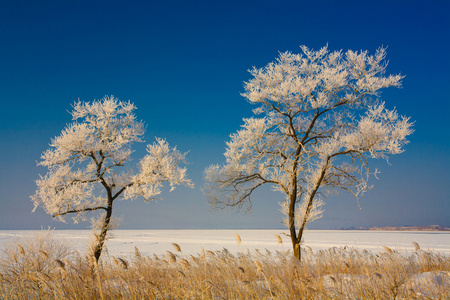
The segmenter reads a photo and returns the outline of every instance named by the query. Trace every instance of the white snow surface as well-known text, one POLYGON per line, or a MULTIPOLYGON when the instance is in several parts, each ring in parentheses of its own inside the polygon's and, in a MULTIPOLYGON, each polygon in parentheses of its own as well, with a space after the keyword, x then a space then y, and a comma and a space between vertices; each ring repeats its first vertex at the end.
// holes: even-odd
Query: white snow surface
MULTIPOLYGON (((278 230, 115 230, 112 237, 105 243, 110 254, 116 256, 124 256, 133 255, 136 246, 143 255, 162 254, 168 251, 176 252, 172 243, 178 244, 181 248, 182 254, 187 255, 200 253, 203 249, 212 251, 226 249, 233 253, 250 250, 252 253, 256 249, 262 250, 279 251, 291 249, 290 238, 286 235, 288 231, 278 230), (275 235, 281 235, 284 244, 278 244, 275 235), (238 245, 236 233, 240 236, 242 243, 238 245)), ((361 250, 365 249, 374 252, 384 251, 383 246, 405 253, 412 253, 414 249, 413 241, 418 243, 422 250, 431 250, 445 254, 450 255, 450 233, 446 232, 376 231, 326 230, 308 230, 304 236, 304 246, 310 246, 314 251, 336 247, 353 247, 361 250)), ((91 230, 53 230, 51 234, 54 239, 63 241, 81 253, 85 253, 93 234, 91 230)), ((21 238, 32 237, 36 234, 47 232, 32 230, 0 230, 0 249, 4 248, 7 243, 14 243, 21 238)))

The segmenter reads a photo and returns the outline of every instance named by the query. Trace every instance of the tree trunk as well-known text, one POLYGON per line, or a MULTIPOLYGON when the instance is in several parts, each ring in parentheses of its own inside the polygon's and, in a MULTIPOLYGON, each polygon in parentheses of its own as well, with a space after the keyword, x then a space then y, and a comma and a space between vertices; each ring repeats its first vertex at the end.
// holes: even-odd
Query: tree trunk
POLYGON ((301 260, 301 248, 300 241, 295 241, 291 239, 292 241, 293 247, 293 251, 294 257, 298 259, 299 260, 301 260))
POLYGON ((109 228, 109 224, 111 219, 112 213, 112 200, 108 201, 108 205, 105 218, 103 222, 102 228, 100 233, 97 237, 97 244, 94 249, 94 256, 97 262, 99 261, 103 248, 105 240, 106 240, 107 232, 109 228))
POLYGON ((300 260, 301 260, 301 244, 303 233, 306 227, 307 222, 308 222, 312 207, 315 196, 323 180, 326 173, 327 168, 329 164, 330 157, 328 157, 325 165, 322 170, 321 175, 314 189, 310 194, 308 202, 306 211, 301 225, 298 231, 298 234, 292 234, 293 231, 295 233, 294 219, 295 211, 294 203, 291 197, 291 204, 289 214, 290 228, 291 234, 291 238, 293 246, 294 256, 300 260))
POLYGON ((300 246, 301 240, 301 235, 299 236, 297 236, 295 226, 293 222, 291 222, 290 225, 290 235, 293 248, 293 252, 294 256, 295 257, 299 260, 301 260, 301 244, 300 246))
POLYGON ((289 215, 288 213, 289 219, 289 227, 291 240, 293 248, 293 252, 294 256, 295 257, 299 260, 301 260, 301 248, 300 246, 301 238, 298 237, 297 234, 295 226, 295 206, 297 194, 296 188, 290 197, 289 215))
MULTIPOLYGON (((299 260, 301 260, 301 244, 303 233, 303 228, 300 228, 298 234, 292 235, 291 233, 291 240, 293 248, 293 252, 294 256, 295 257, 299 260)), ((295 231, 295 227, 293 227, 294 233, 295 231)))

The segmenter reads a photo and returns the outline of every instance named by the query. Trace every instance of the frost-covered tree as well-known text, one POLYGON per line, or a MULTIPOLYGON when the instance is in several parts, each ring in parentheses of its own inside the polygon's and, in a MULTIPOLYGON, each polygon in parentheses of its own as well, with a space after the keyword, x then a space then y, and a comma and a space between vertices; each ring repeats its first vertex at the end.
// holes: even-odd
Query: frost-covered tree
POLYGON ((100 257, 107 234, 112 225, 113 202, 118 199, 132 199, 141 195, 147 202, 158 196, 164 183, 169 182, 172 191, 176 185, 192 186, 191 182, 186 176, 186 168, 180 167, 185 161, 185 153, 179 152, 176 148, 171 148, 165 140, 159 138, 152 144, 147 146, 147 155, 140 160, 134 170, 130 165, 132 151, 130 146, 135 142, 143 142, 144 124, 137 120, 133 112, 136 108, 133 103, 120 101, 112 96, 98 101, 88 102, 76 102, 71 113, 74 122, 68 125, 50 144, 51 148, 44 152, 38 165, 48 167, 48 173, 37 180, 37 192, 31 197, 35 207, 42 206, 46 212, 63 221, 65 216, 71 214, 75 222, 86 219, 86 212, 103 211, 97 218, 92 220, 96 238, 93 245, 93 254, 97 261, 100 257))
POLYGON ((317 51, 301 46, 303 54, 281 53, 277 59, 263 68, 253 68, 250 72, 253 78, 244 84, 246 92, 241 95, 259 106, 253 110, 256 117, 245 119, 241 130, 231 136, 225 153, 226 161, 223 165, 213 165, 205 170, 205 189, 211 205, 218 208, 235 207, 239 210, 246 206, 251 209, 251 196, 256 189, 265 185, 272 185, 275 190, 284 194, 285 199, 281 204, 286 224, 289 229, 295 257, 301 258, 301 244, 304 231, 309 222, 321 217, 323 200, 331 192, 347 191, 357 197, 370 188, 368 181, 371 174, 377 174, 376 170, 369 169, 369 158, 388 158, 388 154, 400 154, 407 142, 406 137, 412 133, 412 124, 408 118, 398 115, 396 111, 387 109, 379 97, 381 88, 400 87, 403 76, 399 75, 384 75, 387 64, 385 48, 381 48, 372 56, 366 51, 355 52, 350 50, 344 53, 340 51, 331 52, 325 47, 317 51))

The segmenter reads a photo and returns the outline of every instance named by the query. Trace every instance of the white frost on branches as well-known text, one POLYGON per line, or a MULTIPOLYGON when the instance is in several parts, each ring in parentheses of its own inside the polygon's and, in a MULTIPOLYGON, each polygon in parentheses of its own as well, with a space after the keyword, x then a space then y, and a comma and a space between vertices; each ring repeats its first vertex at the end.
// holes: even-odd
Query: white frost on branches
MULTIPOLYGON (((316 199, 313 203, 309 213, 307 213, 307 208, 308 210, 307 204, 309 204, 305 201, 296 204, 296 214, 295 218, 294 223, 297 228, 300 228, 304 219, 308 223, 321 218, 323 213, 323 207, 325 204, 322 199, 316 199)), ((280 203, 281 208, 280 210, 285 217, 283 223, 289 228, 290 221, 289 218, 289 209, 290 201, 286 200, 280 203)))
POLYGON ((151 145, 146 146, 148 154, 139 162, 139 172, 132 177, 133 184, 127 187, 124 197, 127 199, 133 198, 137 196, 141 196, 147 201, 151 200, 162 192, 160 189, 164 182, 169 182, 172 191, 176 185, 186 185, 191 186, 190 180, 186 179, 186 168, 179 168, 179 162, 185 161, 186 154, 179 152, 176 148, 170 148, 167 142, 162 139, 157 139, 157 141, 151 145))
POLYGON ((248 204, 251 208, 251 194, 260 186, 269 184, 286 196, 281 208, 287 217, 287 224, 296 243, 300 242, 295 233, 296 225, 300 236, 307 223, 321 216, 323 200, 330 192, 338 192, 343 189, 356 196, 360 195, 370 187, 367 183, 370 175, 377 172, 369 169, 369 158, 380 158, 387 159, 389 154, 400 154, 407 142, 406 137, 412 133, 412 124, 407 117, 399 116, 395 110, 388 110, 380 99, 380 89, 390 87, 400 87, 403 75, 384 75, 387 64, 385 48, 379 48, 373 56, 366 51, 355 52, 329 51, 326 46, 316 52, 301 45, 303 54, 281 53, 275 61, 262 68, 253 68, 250 72, 253 78, 245 84, 245 91, 242 95, 258 107, 254 109, 255 117, 246 119, 240 130, 230 136, 225 155, 226 161, 223 165, 213 165, 205 170, 205 190, 212 206, 222 208, 228 206, 240 208, 248 204))
POLYGON ((165 140, 159 139, 147 148, 148 154, 139 161, 137 174, 133 174, 132 168, 128 167, 132 153, 131 146, 133 142, 143 142, 142 137, 144 133, 144 124, 136 120, 133 112, 136 108, 131 102, 122 102, 112 96, 91 103, 78 101, 73 106, 72 115, 74 122, 66 127, 59 136, 53 139, 48 150, 44 152, 38 165, 48 167, 48 173, 37 180, 37 191, 32 197, 35 207, 42 206, 46 212, 62 220, 66 214, 74 214, 76 222, 84 218, 83 213, 98 210, 107 210, 116 198, 131 199, 141 195, 148 201, 161 193, 161 187, 164 182, 168 182, 172 189, 177 185, 193 186, 191 181, 186 178, 186 168, 180 167, 185 161, 185 154, 180 152, 175 148, 170 148, 165 140))

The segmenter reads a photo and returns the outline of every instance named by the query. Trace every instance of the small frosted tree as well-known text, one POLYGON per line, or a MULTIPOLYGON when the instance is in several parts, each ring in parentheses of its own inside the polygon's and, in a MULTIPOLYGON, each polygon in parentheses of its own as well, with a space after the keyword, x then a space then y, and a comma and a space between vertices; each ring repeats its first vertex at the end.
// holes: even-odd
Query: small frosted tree
POLYGON ((255 117, 245 119, 241 130, 231 136, 225 154, 226 162, 222 165, 213 165, 205 170, 205 191, 212 206, 218 208, 235 207, 239 210, 244 207, 251 208, 251 197, 254 191, 263 185, 272 185, 275 190, 283 193, 285 199, 281 204, 281 210, 286 216, 285 222, 288 227, 295 257, 301 258, 301 243, 306 224, 322 216, 323 199, 331 192, 347 191, 357 197, 370 188, 367 179, 378 171, 369 169, 369 158, 388 158, 388 154, 400 154, 407 142, 406 137, 412 133, 412 125, 408 118, 399 116, 396 111, 387 109, 379 97, 381 88, 400 87, 403 76, 399 75, 384 76, 387 63, 385 48, 378 49, 374 56, 365 51, 329 52, 326 46, 316 52, 301 45, 302 54, 280 53, 278 59, 263 68, 253 68, 250 72, 253 78, 244 84, 246 92, 241 94, 258 107, 254 109, 255 117))
POLYGON ((135 142, 143 142, 144 124, 136 120, 133 112, 136 108, 132 103, 120 101, 112 96, 99 101, 87 102, 76 102, 71 113, 74 122, 68 125, 50 144, 51 148, 44 152, 38 165, 48 167, 48 173, 36 181, 38 191, 31 197, 35 207, 42 206, 46 212, 63 221, 65 216, 71 214, 75 222, 86 219, 85 213, 95 211, 103 211, 103 213, 92 219, 95 235, 95 239, 92 251, 97 262, 100 257, 108 232, 112 227, 113 202, 118 199, 131 199, 141 196, 148 202, 160 194, 162 185, 167 182, 173 191, 176 185, 192 186, 191 181, 186 178, 186 168, 180 167, 185 161, 185 153, 181 153, 176 148, 171 148, 165 140, 159 138, 152 144, 147 146, 147 155, 140 160, 134 169, 129 166, 132 152, 131 145, 135 142))

